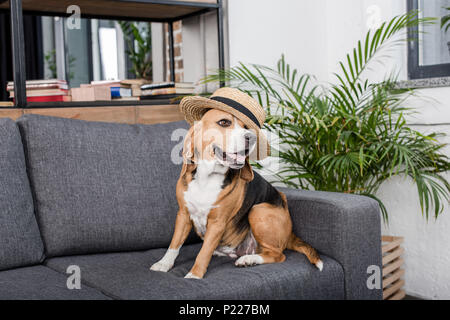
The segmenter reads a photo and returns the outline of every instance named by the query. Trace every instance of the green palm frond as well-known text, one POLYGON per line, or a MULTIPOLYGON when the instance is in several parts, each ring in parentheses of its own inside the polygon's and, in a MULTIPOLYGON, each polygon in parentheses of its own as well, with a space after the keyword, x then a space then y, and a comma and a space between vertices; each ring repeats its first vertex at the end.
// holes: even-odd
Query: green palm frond
POLYGON ((405 116, 414 112, 407 105, 408 98, 417 93, 412 89, 398 89, 396 74, 388 74, 382 82, 372 82, 365 74, 383 55, 384 51, 407 39, 407 28, 433 23, 433 19, 419 17, 415 11, 394 18, 373 32, 368 32, 364 40, 359 42, 341 64, 335 84, 319 85, 313 76, 301 73, 287 63, 283 54, 275 69, 260 65, 239 63, 236 67, 216 72, 205 78, 202 82, 218 82, 224 79, 230 86, 239 88, 254 97, 268 111, 265 128, 278 134, 281 144, 278 155, 284 167, 278 172, 272 173, 275 179, 288 187, 351 193, 365 195, 378 201, 384 221, 388 221, 388 211, 376 193, 382 184, 395 175, 408 176, 415 182, 424 217, 429 220, 430 212, 437 218, 442 211, 444 205, 449 199, 450 187, 443 174, 450 169, 449 158, 441 152, 446 145, 438 142, 441 135, 434 133, 424 135, 408 127, 405 116))

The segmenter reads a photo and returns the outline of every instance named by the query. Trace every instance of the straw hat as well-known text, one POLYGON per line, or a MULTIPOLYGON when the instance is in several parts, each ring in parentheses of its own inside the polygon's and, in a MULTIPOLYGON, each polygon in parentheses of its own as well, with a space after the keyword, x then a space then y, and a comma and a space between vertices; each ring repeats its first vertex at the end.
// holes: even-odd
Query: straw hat
POLYGON ((258 142, 257 147, 250 157, 252 159, 262 160, 270 154, 270 147, 264 134, 261 130, 266 117, 264 110, 258 102, 247 94, 237 89, 231 88, 220 88, 209 98, 198 96, 191 96, 183 98, 180 103, 180 107, 181 111, 185 116, 186 121, 192 126, 196 120, 198 122, 209 109, 218 109, 230 113, 243 122, 249 129, 253 129, 258 138, 258 142))

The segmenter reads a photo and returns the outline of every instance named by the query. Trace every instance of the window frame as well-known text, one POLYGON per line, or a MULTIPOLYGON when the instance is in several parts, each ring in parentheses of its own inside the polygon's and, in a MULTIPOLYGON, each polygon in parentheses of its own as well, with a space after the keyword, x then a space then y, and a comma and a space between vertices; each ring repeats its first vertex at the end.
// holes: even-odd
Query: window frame
MULTIPOLYGON (((408 48, 408 76, 410 80, 425 79, 441 77, 450 77, 450 63, 445 64, 441 64, 422 66, 419 63, 419 42, 417 36, 419 31, 419 27, 417 26, 409 29, 408 32, 409 39, 408 48)), ((419 9, 419 0, 407 0, 407 8, 408 12, 419 9)))

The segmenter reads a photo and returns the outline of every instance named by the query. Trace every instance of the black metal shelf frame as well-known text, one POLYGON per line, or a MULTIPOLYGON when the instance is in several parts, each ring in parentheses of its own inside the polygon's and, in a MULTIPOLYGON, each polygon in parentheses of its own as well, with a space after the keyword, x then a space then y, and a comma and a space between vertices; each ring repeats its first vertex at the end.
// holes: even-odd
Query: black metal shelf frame
MULTIPOLYGON (((170 72, 171 81, 175 81, 174 41, 173 32, 173 23, 186 18, 203 14, 208 12, 215 11, 217 15, 218 51, 218 55, 219 69, 223 70, 225 66, 224 39, 223 8, 222 0, 217 0, 217 3, 209 3, 182 1, 162 0, 110 0, 112 1, 121 2, 153 4, 173 6, 194 7, 199 9, 198 11, 177 17, 164 19, 152 18, 147 19, 143 18, 96 15, 80 15, 84 18, 97 18, 115 20, 129 20, 168 23, 169 39, 169 50, 170 72)), ((27 108, 26 91, 25 50, 24 37, 22 0, 0 0, 0 3, 9 1, 11 24, 12 52, 15 95, 15 108, 27 108)), ((53 12, 42 12, 26 11, 26 13, 35 15, 64 16, 66 15, 53 12)), ((77 103, 67 103, 62 107, 74 107, 77 103)), ((134 102, 130 102, 123 105, 132 105, 137 104, 134 102)), ((221 81, 219 86, 224 86, 225 82, 221 81)))

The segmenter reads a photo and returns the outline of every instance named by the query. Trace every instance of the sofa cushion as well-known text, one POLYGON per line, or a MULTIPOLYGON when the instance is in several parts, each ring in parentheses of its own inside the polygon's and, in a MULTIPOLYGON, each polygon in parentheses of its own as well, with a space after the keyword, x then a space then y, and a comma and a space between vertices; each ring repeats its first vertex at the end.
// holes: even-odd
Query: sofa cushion
POLYGON ((109 300, 112 299, 103 294, 98 290, 92 288, 82 283, 80 289, 67 289, 67 275, 62 274, 44 266, 34 266, 32 267, 27 267, 0 272, 0 300, 109 300))
POLYGON ((331 258, 322 255, 325 269, 321 272, 309 263, 303 255, 290 251, 285 251, 287 258, 284 263, 262 265, 246 268, 239 268, 234 266, 233 260, 226 257, 213 257, 204 279, 183 279, 191 267, 200 248, 200 243, 183 247, 173 269, 167 273, 150 271, 149 267, 164 255, 166 249, 155 249, 143 252, 117 253, 53 258, 47 261, 47 265, 56 270, 66 270, 67 266, 74 264, 80 266, 85 281, 112 297, 123 299, 344 299, 344 279, 342 267, 331 258))
POLYGON ((33 200, 31 191, 27 175, 22 142, 18 127, 13 120, 2 118, 0 121, 0 270, 21 266, 39 263, 43 257, 43 245, 36 220, 34 215, 33 200))
POLYGON ((188 125, 184 122, 154 125, 135 125, 104 123, 31 115, 27 115, 17 120, 23 136, 30 179, 35 198, 36 213, 43 237, 47 256, 147 249, 168 246, 171 238, 178 207, 175 194, 175 189, 181 166, 171 160, 172 152, 176 160, 181 161, 180 154, 183 136, 187 131, 188 125), (175 131, 175 142, 170 138, 175 131))

